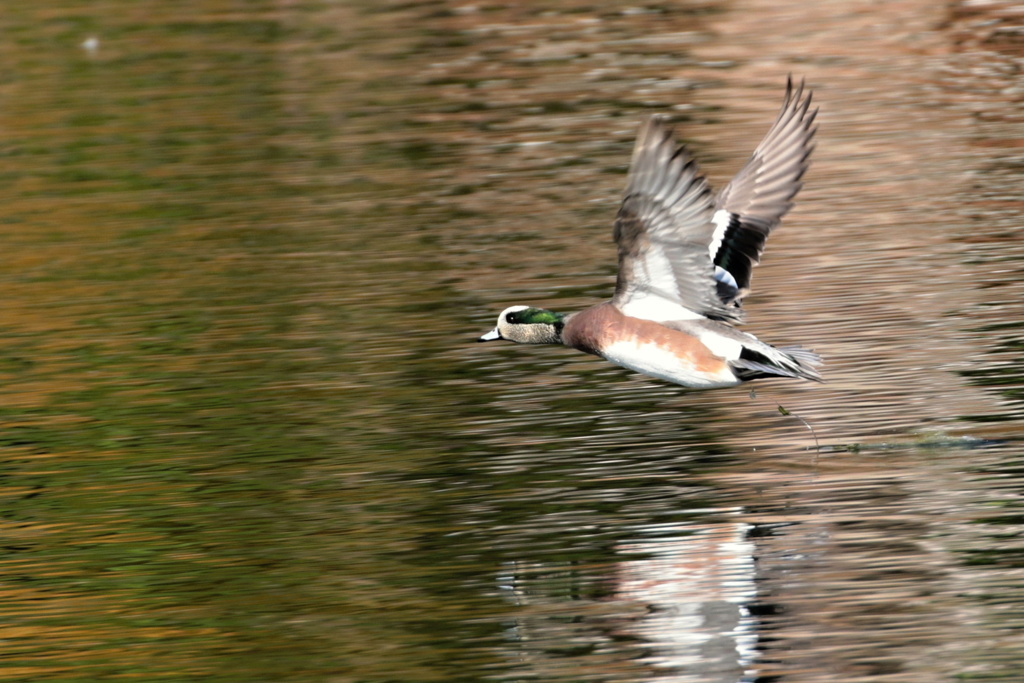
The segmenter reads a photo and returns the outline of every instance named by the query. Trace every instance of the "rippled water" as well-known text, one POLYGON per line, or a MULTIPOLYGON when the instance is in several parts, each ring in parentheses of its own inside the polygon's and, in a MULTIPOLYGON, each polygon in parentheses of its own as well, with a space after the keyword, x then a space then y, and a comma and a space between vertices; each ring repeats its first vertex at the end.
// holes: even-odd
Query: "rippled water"
POLYGON ((0 394, 3 680, 574 681, 1018 681, 1024 677, 1024 547, 1021 543, 1024 275, 1022 175, 1024 31, 1014 3, 745 0, 737 3, 483 2, 8 2, 1 16, 0 151, 3 155, 0 394), (803 343, 825 356, 827 385, 778 381, 707 393, 691 393, 568 350, 472 344, 505 306, 526 301, 569 312, 609 296, 615 276, 610 230, 637 125, 650 112, 670 113, 718 186, 741 166, 775 115, 787 72, 806 77, 821 108, 817 151, 797 207, 771 241, 747 305, 750 331, 777 344, 803 343))

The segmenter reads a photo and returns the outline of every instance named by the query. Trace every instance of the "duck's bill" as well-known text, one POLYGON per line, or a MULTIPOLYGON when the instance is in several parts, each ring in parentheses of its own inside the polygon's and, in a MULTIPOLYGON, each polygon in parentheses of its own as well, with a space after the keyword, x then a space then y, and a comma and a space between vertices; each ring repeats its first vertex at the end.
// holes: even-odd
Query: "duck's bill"
POLYGON ((484 342, 496 340, 500 340, 502 338, 497 328, 492 330, 481 336, 477 340, 477 342, 484 342))

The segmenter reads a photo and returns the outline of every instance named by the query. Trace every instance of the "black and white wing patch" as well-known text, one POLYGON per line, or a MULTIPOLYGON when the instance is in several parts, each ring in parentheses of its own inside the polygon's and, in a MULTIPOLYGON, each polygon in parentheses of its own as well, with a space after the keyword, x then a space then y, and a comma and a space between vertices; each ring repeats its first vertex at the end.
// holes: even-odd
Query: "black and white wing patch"
POLYGON ((745 166, 721 192, 715 201, 714 230, 709 245, 709 253, 714 265, 714 277, 717 294, 724 305, 738 309, 741 300, 749 291, 753 267, 759 263, 767 237, 793 205, 793 199, 802 186, 801 180, 809 165, 809 158, 813 148, 812 140, 816 130, 814 124, 818 109, 810 110, 812 96, 809 90, 805 93, 803 80, 796 88, 788 78, 786 94, 778 117, 745 166))

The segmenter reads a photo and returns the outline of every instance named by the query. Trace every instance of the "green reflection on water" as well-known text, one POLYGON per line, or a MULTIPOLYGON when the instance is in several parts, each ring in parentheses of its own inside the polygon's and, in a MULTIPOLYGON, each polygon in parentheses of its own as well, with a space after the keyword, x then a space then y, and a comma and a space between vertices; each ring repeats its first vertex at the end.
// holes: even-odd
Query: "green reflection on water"
MULTIPOLYGON (((356 236, 373 231, 366 215, 308 201, 319 192, 338 192, 322 181, 325 171, 344 173, 343 156, 292 142, 287 136, 315 138, 325 125, 316 113, 288 112, 284 65, 277 52, 290 37, 273 3, 192 2, 169 5, 66 2, 63 18, 27 3, 5 9, 4 28, 16 38, 6 106, 5 183, 13 196, 6 209, 2 386, 3 491, 5 656, 0 678, 83 680, 127 676, 155 679, 283 680, 371 671, 393 679, 454 680, 448 654, 427 648, 438 636, 416 620, 454 622, 459 609, 428 593, 422 571, 395 561, 414 544, 417 527, 390 503, 410 496, 410 485, 387 473, 407 471, 411 459, 435 456, 430 445, 403 440, 387 398, 399 388, 391 360, 402 363, 400 349, 382 349, 384 361, 357 354, 356 330, 387 327, 390 301, 339 309, 334 300, 343 287, 418 270, 414 240, 388 240, 395 263, 364 264, 351 248, 356 236), (93 31, 101 40, 92 57, 78 46, 93 31), (379 364, 379 384, 355 379, 379 364), (382 663, 381 643, 399 652, 382 663)), ((402 394, 408 408, 438 399, 429 388, 402 394)), ((402 161, 414 161, 425 152, 413 143, 397 149, 402 161)), ((420 297, 440 297, 437 288, 426 288, 420 297)), ((402 422, 425 420, 412 409, 402 422)))

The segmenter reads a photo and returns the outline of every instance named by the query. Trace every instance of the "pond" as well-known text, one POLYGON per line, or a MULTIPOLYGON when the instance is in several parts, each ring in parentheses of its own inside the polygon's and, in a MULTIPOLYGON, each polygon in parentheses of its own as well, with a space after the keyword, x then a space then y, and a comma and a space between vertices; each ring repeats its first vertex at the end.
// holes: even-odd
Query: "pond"
POLYGON ((1023 28, 1013 3, 715 0, 628 5, 600 0, 558 2, 192 0, 167 3, 11 1, 4 6, 0 146, 4 160, 0 284, 0 415, 3 620, 0 680, 421 681, 1017 681, 1024 678, 1024 369, 1023 28), (711 392, 691 392, 567 349, 474 343, 506 306, 523 302, 573 312, 612 295, 616 264, 611 232, 637 127, 651 113, 669 114, 716 188, 740 168, 776 116, 788 74, 805 79, 820 109, 816 151, 796 206, 770 241, 746 305, 749 331, 776 344, 803 344, 824 356, 826 384, 774 379, 711 392))

